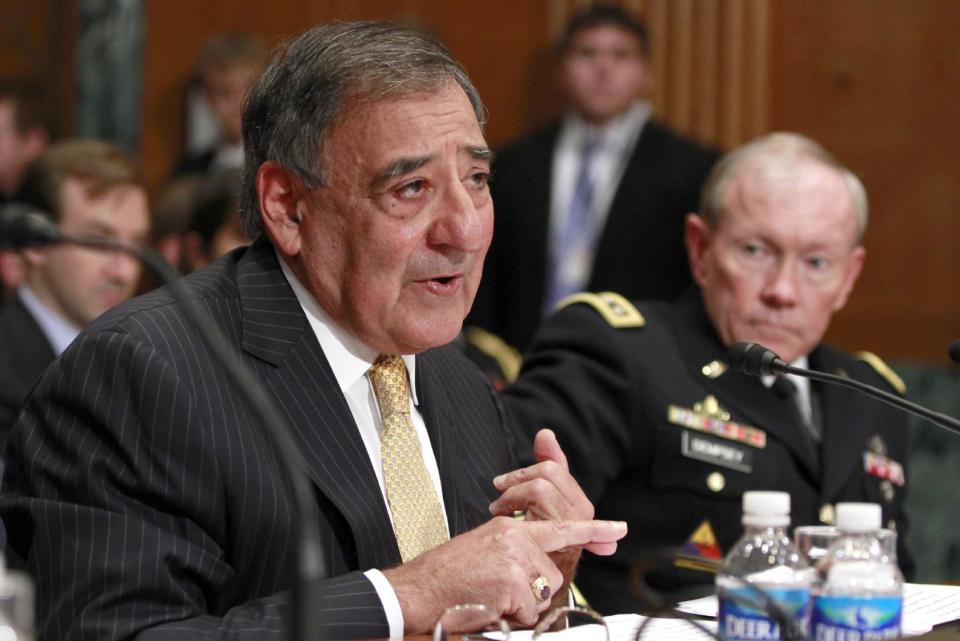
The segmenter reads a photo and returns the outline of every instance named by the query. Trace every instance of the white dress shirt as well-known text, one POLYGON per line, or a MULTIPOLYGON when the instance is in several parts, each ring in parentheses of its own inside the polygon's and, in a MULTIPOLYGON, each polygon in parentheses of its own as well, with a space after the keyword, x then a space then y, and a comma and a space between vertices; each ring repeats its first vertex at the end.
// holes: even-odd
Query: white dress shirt
MULTIPOLYGON (((552 249, 560 243, 567 221, 580 169, 581 150, 585 141, 590 136, 599 139, 599 146, 593 156, 589 170, 593 191, 590 216, 602 232, 597 237, 599 242, 611 204, 640 134, 652 111, 651 105, 645 101, 636 101, 627 111, 600 127, 592 127, 576 114, 570 113, 564 118, 554 150, 551 183, 548 255, 552 255, 552 249)), ((579 273, 579 279, 585 286, 592 270, 593 256, 593 252, 587 260, 577 262, 576 269, 579 273)))
POLYGON ((80 333, 81 328, 51 310, 38 298, 26 284, 22 284, 17 290, 17 294, 20 300, 35 320, 50 344, 55 354, 59 356, 80 333))
MULTIPOLYGON (((372 384, 369 379, 368 371, 380 354, 333 322, 316 300, 299 281, 282 258, 278 255, 282 271, 293 290, 313 330, 345 398, 358 428, 379 483, 385 504, 387 500, 381 460, 381 434, 383 426, 372 384)), ((410 415, 419 439, 424 463, 436 490, 448 531, 439 471, 424 420, 417 407, 415 355, 403 355, 402 359, 407 368, 410 385, 410 415)), ((404 625, 402 613, 396 594, 386 577, 376 568, 363 572, 374 586, 381 599, 388 620, 391 639, 403 637, 404 625)))

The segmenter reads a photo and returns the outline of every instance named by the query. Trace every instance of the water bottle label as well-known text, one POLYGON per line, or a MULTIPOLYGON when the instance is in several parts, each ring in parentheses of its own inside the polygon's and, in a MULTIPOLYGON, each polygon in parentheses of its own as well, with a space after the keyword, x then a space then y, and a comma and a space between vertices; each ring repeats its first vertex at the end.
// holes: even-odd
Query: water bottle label
MULTIPOLYGON (((781 626, 768 612, 764 605, 763 596, 755 589, 748 586, 732 589, 721 590, 719 596, 719 611, 720 633, 729 641, 746 641, 777 640, 791 636, 781 634, 781 626)), ((772 598, 777 606, 795 621, 800 631, 806 631, 806 624, 809 611, 810 593, 808 589, 785 588, 764 588, 764 592, 772 598)))
POLYGON ((899 638, 901 630, 902 598, 898 596, 849 597, 841 596, 819 596, 814 601, 811 623, 812 641, 878 641, 899 638))

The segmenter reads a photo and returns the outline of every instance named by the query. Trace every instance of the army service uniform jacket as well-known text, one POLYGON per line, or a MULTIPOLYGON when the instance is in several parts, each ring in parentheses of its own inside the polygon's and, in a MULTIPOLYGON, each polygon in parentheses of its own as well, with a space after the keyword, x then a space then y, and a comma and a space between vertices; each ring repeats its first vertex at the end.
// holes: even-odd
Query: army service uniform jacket
MULTIPOLYGON (((627 577, 632 566, 663 546, 684 547, 691 554, 716 558, 726 553, 741 534, 741 497, 745 490, 781 490, 792 495, 792 525, 830 523, 836 501, 864 501, 882 504, 884 524, 899 531, 901 547, 905 529, 903 510, 907 424, 906 415, 846 388, 812 383, 812 395, 819 407, 823 437, 819 449, 805 431, 793 400, 765 386, 762 380, 727 368, 725 350, 706 315, 698 292, 691 292, 676 303, 651 302, 635 306, 616 294, 581 294, 547 321, 537 334, 517 382, 505 390, 504 401, 512 424, 528 443, 538 428, 553 427, 569 460, 572 471, 596 506, 598 518, 627 520, 630 530, 612 558, 584 554, 576 581, 590 603, 604 614, 639 611, 642 603, 632 596, 627 577)), ((821 344, 809 356, 809 367, 849 377, 889 390, 898 379, 876 357, 868 356, 874 366, 821 344)), ((712 575, 696 573, 702 582, 712 582, 712 575)), ((910 565, 901 551, 901 566, 910 565)))

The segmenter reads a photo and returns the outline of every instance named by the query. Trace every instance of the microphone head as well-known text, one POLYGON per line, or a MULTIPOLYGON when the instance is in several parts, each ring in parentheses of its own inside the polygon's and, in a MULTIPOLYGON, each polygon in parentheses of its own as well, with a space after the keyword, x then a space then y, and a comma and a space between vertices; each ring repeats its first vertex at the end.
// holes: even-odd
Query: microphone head
POLYGON ((960 340, 955 340, 949 347, 949 355, 952 361, 956 363, 960 363, 960 340))
POLYGON ((781 372, 780 368, 787 365, 775 352, 757 343, 738 341, 729 348, 727 359, 728 363, 732 368, 750 375, 763 376, 769 376, 781 372))
POLYGON ((15 202, 7 205, 0 209, 0 249, 20 249, 54 244, 62 241, 62 235, 58 226, 48 217, 34 207, 21 203, 15 202))

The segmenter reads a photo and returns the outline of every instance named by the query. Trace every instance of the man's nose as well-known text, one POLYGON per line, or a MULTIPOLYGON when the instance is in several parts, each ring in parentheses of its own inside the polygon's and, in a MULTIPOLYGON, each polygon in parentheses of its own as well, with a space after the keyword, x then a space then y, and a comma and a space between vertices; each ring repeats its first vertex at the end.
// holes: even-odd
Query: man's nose
POLYGON ((141 267, 138 259, 128 254, 116 251, 106 253, 105 260, 107 259, 106 272, 110 279, 116 282, 127 284, 135 282, 140 277, 141 267))
POLYGON ((798 272, 795 260, 781 259, 774 264, 768 273, 763 290, 763 296, 766 303, 776 307, 792 307, 797 303, 799 294, 798 272))
POLYGON ((450 246, 460 251, 471 253, 479 251, 488 243, 491 230, 490 218, 492 209, 489 204, 478 205, 474 195, 466 185, 457 180, 446 191, 440 204, 441 210, 434 227, 431 240, 433 244, 450 246))

